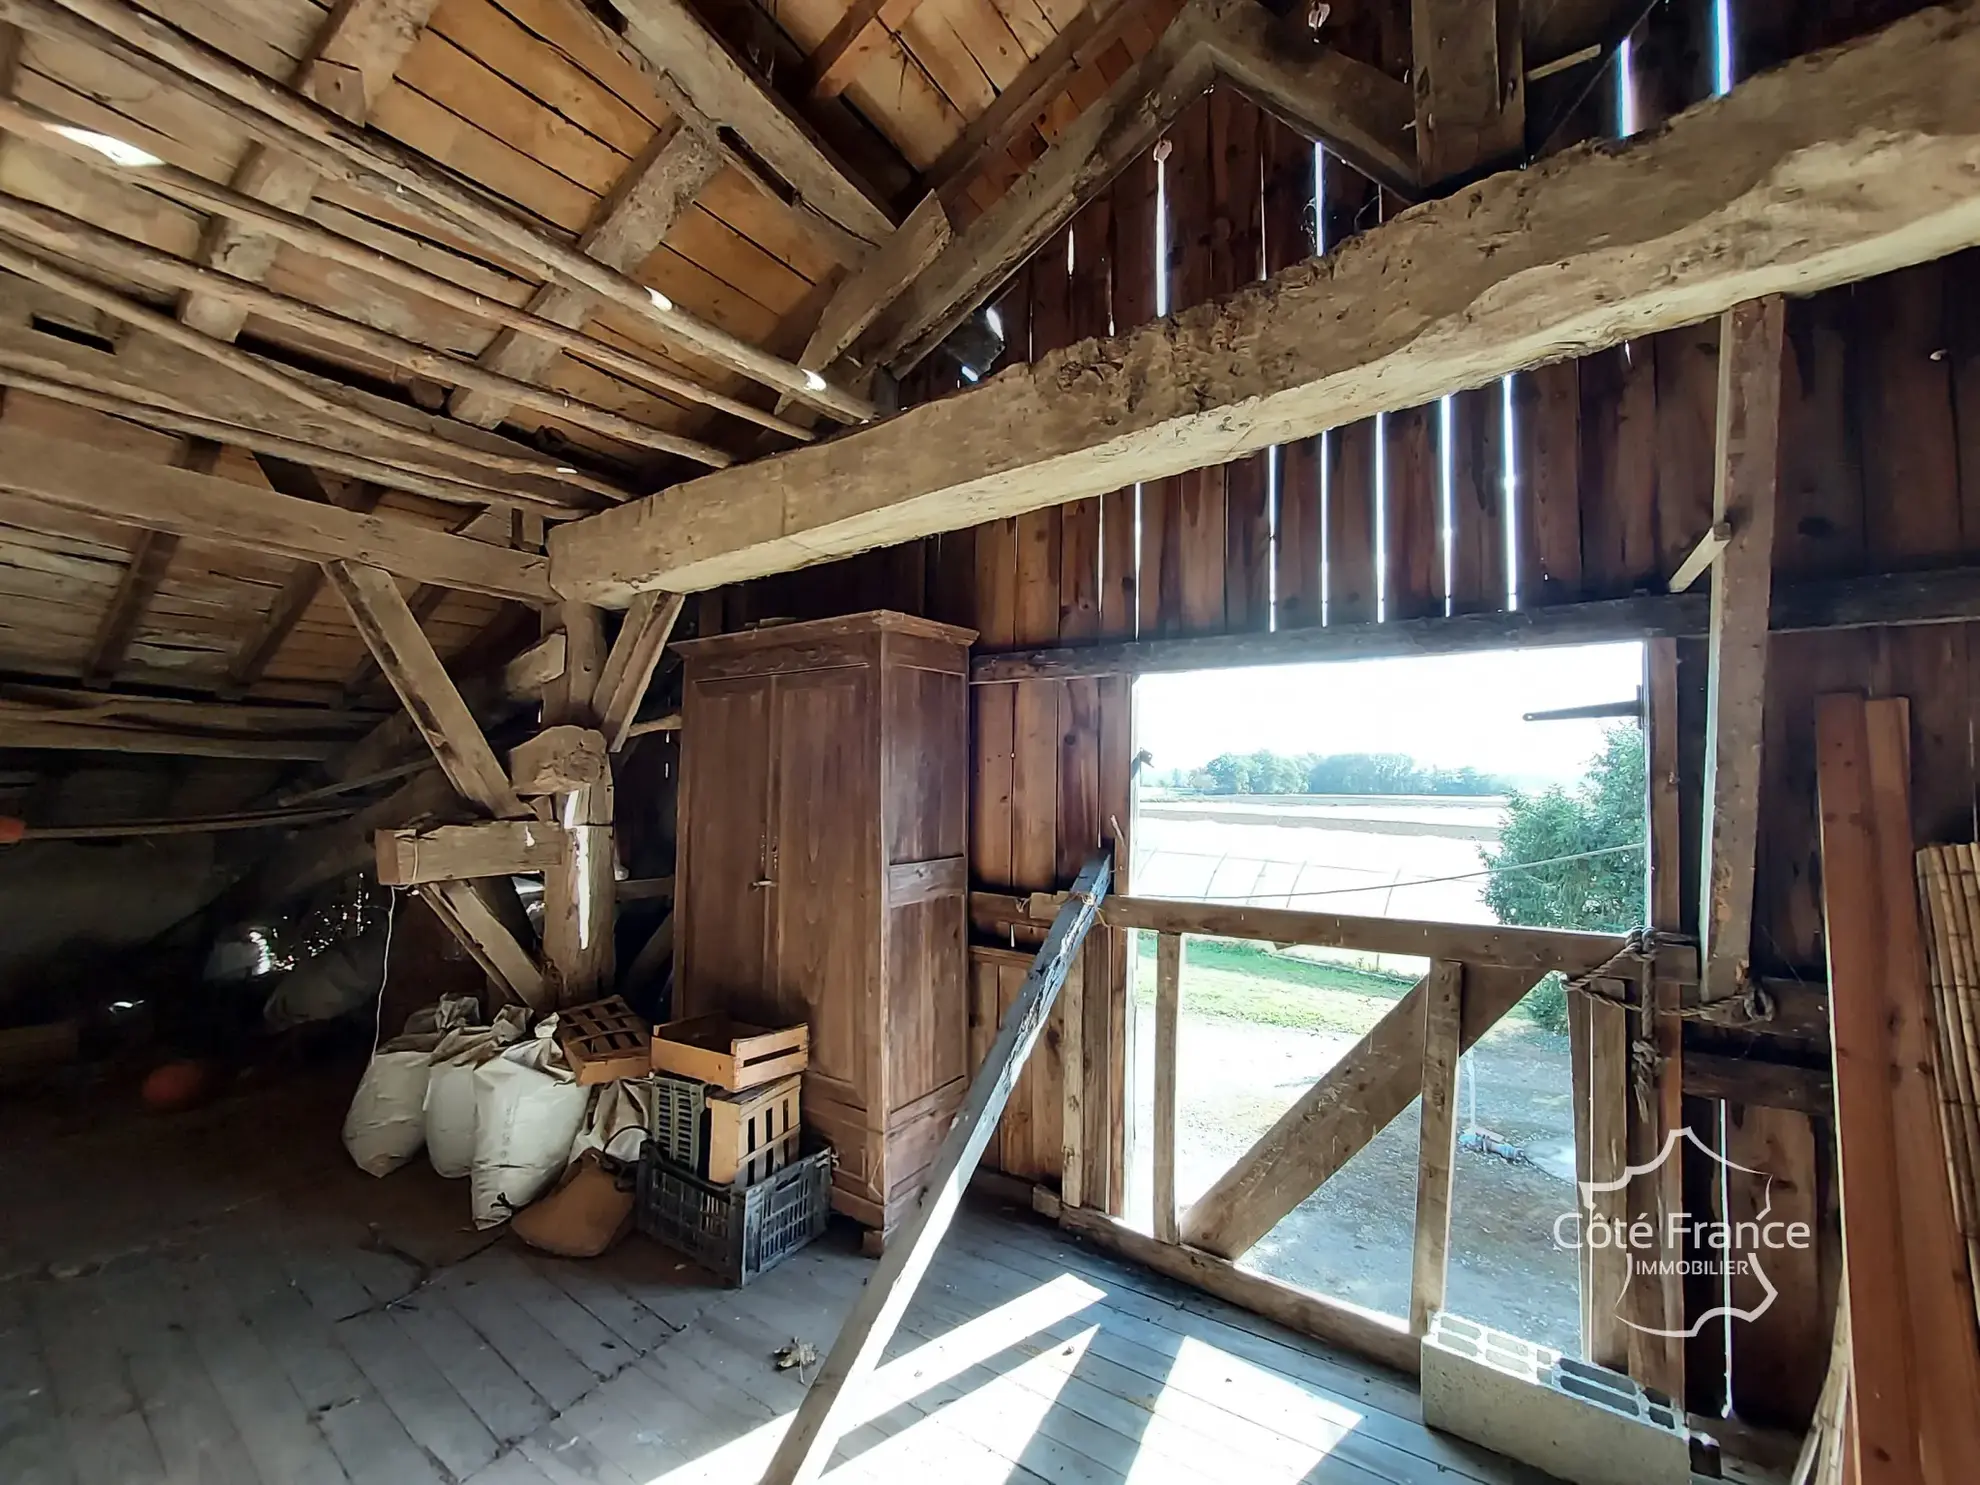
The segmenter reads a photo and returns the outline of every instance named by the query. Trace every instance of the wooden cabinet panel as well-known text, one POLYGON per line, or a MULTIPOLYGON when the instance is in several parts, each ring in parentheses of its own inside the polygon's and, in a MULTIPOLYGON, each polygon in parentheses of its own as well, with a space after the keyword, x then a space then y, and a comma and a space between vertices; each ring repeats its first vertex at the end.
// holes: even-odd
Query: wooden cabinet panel
POLYGON ((967 995, 968 651, 973 633, 897 614, 875 613, 687 642, 678 902, 684 1006, 695 1013, 720 1010, 768 1024, 810 1023, 812 1055, 803 1093, 804 1121, 838 1148, 834 1206, 868 1225, 886 1228, 909 1208, 965 1088, 969 1036, 967 995))
POLYGON ((771 1010, 764 997, 768 960, 768 892, 769 840, 771 682, 764 678, 697 683, 689 692, 694 726, 683 738, 677 912, 681 923, 694 922, 697 931, 681 934, 676 1014, 694 1015, 725 1008, 746 1019, 759 1019, 771 1010))
POLYGON ((773 965, 770 990, 780 1018, 811 1021, 811 1070, 854 1090, 848 1101, 860 1107, 873 1090, 866 1070, 878 1046, 879 1019, 871 1002, 879 987, 876 940, 878 799, 871 672, 861 667, 778 675, 775 682, 773 965))

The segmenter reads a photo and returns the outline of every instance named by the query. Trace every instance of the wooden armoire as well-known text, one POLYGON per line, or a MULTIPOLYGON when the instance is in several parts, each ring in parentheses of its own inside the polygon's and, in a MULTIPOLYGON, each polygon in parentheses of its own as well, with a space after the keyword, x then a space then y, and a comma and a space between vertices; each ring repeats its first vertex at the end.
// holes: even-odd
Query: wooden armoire
POLYGON ((911 1205, 966 1087, 968 728, 968 630, 884 610, 686 642, 677 871, 677 1016, 721 1011, 767 1026, 809 1021, 812 1052, 801 1095, 803 1119, 839 1151, 833 1205, 884 1236, 911 1205))

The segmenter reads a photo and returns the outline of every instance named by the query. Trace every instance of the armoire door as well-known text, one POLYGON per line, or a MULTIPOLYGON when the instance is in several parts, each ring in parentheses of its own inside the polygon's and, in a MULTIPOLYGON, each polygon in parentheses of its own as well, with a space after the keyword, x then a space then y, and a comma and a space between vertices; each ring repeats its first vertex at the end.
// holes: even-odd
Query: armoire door
POLYGON ((861 665, 779 674, 774 689, 772 977, 780 1013, 811 1022, 810 1072, 818 1090, 853 1108, 864 1108, 871 1093, 884 1032, 874 1011, 880 984, 879 966, 877 701, 874 671, 861 665))
POLYGON ((766 993, 769 929, 771 738, 772 680, 768 677, 694 681, 685 700, 689 724, 685 729, 680 799, 685 806, 678 874, 684 896, 677 905, 682 949, 675 1014, 684 1017, 722 1009, 743 1020, 765 1020, 775 1009, 766 993))

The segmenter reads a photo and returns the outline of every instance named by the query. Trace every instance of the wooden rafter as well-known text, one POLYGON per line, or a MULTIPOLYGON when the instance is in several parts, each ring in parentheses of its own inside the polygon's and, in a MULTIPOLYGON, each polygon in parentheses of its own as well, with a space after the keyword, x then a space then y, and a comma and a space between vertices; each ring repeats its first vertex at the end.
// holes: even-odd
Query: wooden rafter
MULTIPOLYGON (((0 193, 0 229, 19 239, 123 277, 198 294, 196 301, 232 305, 412 374, 496 396, 570 422, 632 447, 672 454, 718 469, 732 462, 728 454, 705 443, 676 435, 455 355, 439 351, 267 289, 97 229, 66 214, 10 194, 0 193)), ((545 459, 539 469, 553 475, 560 467, 545 459)))
MULTIPOLYGON (((125 661, 140 622, 164 580, 177 549, 178 536, 151 528, 141 528, 135 535, 127 568, 100 621, 82 672, 85 686, 102 687, 112 684, 125 661)), ((188 442, 179 466, 198 474, 211 474, 222 446, 202 439, 188 442)))
POLYGON ((802 440, 808 431, 742 401, 550 319, 465 288, 424 268, 330 230, 312 219, 282 209, 165 164, 123 165, 65 135, 61 121, 18 103, 0 100, 0 127, 21 134, 96 171, 154 193, 170 201, 252 228, 256 233, 410 291, 482 323, 495 324, 521 338, 554 346, 632 383, 718 410, 802 440))
POLYGON ((105 452, 74 442, 0 426, 0 485, 9 522, 62 535, 67 528, 61 512, 74 511, 124 524, 306 560, 350 559, 452 587, 525 602, 545 602, 550 595, 543 558, 380 516, 358 514, 123 454, 105 452))
MULTIPOLYGON (((678 124, 671 130, 656 134, 644 153, 632 162, 577 244, 580 251, 617 271, 632 272, 655 250, 724 165, 722 152, 696 129, 678 124)), ((558 345, 506 329, 479 359, 485 369, 527 383, 543 378, 559 354, 558 345)), ((593 293, 553 282, 540 288, 529 302, 528 312, 537 318, 575 329, 581 327, 599 301, 593 293)), ((450 404, 454 415, 483 426, 493 426, 506 414, 508 403, 483 391, 458 391, 450 404)))
POLYGON ((390 573, 357 562, 336 561, 325 564, 327 580, 343 601, 354 623, 450 782, 462 797, 497 819, 519 819, 531 813, 511 788, 507 773, 487 743, 478 723, 408 608, 390 573))
POLYGON ((595 689, 591 708, 609 751, 618 752, 624 747, 652 676, 686 600, 680 595, 645 593, 631 605, 606 658, 595 689))
POLYGON ((885 50, 889 38, 903 27, 924 0, 855 0, 809 59, 807 82, 811 95, 817 98, 837 97, 852 83, 867 64, 885 50))
MULTIPOLYGON (((260 679, 321 591, 324 579, 320 563, 306 561, 297 563, 277 593, 261 625, 242 640, 229 662, 222 695, 242 695, 260 679)), ((272 459, 257 461, 277 492, 363 514, 373 509, 384 493, 379 487, 365 483, 324 482, 307 468, 272 459)))
MULTIPOLYGON (((331 10, 289 85, 359 126, 424 28, 438 0, 345 0, 331 10)), ((319 176, 305 161, 255 144, 235 170, 231 184, 238 191, 287 208, 300 210, 314 193, 319 176)), ((236 222, 221 220, 212 224, 201 247, 201 261, 235 280, 260 281, 275 262, 276 241, 244 232, 236 222)), ((239 300, 207 296, 188 289, 179 305, 180 320, 223 341, 236 338, 249 311, 239 300)))
POLYGON ((1727 543, 1712 566, 1707 666, 1702 893, 1699 919, 1705 1000, 1722 999, 1741 992, 1750 960, 1761 785, 1760 757, 1763 734, 1778 468, 1785 305, 1779 297, 1737 306, 1721 318, 1713 518, 1730 527, 1727 543))
POLYGON ((1298 130, 1325 141, 1343 157, 1404 196, 1415 193, 1415 156, 1406 136, 1411 117, 1408 90, 1375 69, 1307 40, 1290 49, 1280 23, 1253 0, 1191 0, 1158 43, 1072 124, 1012 188, 944 249, 871 326, 852 355, 861 366, 885 365, 898 376, 918 362, 1154 141, 1190 103, 1222 77, 1298 130))
POLYGON ((1386 411, 1400 411, 1521 368, 1705 319, 1747 299, 1848 283, 1980 243, 1980 198, 1964 186, 1980 153, 1980 92, 1959 83, 1980 68, 1980 14, 1968 8, 1921 11, 1866 39, 1761 75, 1629 142, 1577 149, 1408 211, 1329 254, 1161 324, 1074 346, 873 427, 674 487, 659 498, 559 527, 550 543, 560 593, 618 605, 643 588, 694 591, 1080 498, 1223 461, 1386 411))
POLYGON ((1519 157, 1525 142, 1525 80, 1520 0, 1495 0, 1490 5, 1467 0, 1411 0, 1411 24, 1418 160, 1424 184, 1436 188, 1519 157))
MULTIPOLYGON (((873 404, 755 347, 619 273, 612 271, 481 191, 468 187, 428 158, 378 133, 366 131, 121 0, 0 0, 0 17, 30 31, 81 43, 198 100, 262 143, 295 155, 331 178, 422 203, 495 248, 583 287, 650 324, 671 343, 849 422, 872 418, 873 404)), ((700 50, 715 44, 696 24, 700 50)))
POLYGON ((546 457, 498 450, 407 424, 397 423, 357 401, 322 387, 300 373, 291 372, 185 326, 137 301, 82 277, 36 254, 0 241, 0 268, 162 339, 200 359, 269 390, 293 404, 363 432, 502 473, 559 481, 617 498, 624 494, 616 487, 546 457))
POLYGON ((626 37, 656 69, 668 75, 704 117, 733 133, 808 206, 867 243, 879 243, 893 230, 894 220, 816 132, 681 0, 611 0, 626 22, 626 37))
POLYGON ((483 883, 473 881, 435 882, 418 888, 422 899, 490 977, 535 1012, 553 1010, 555 1003, 547 989, 541 968, 532 954, 524 948, 493 905, 483 883))
POLYGON ((1176 0, 1095 0, 1075 15, 978 118, 971 120, 925 173, 929 188, 947 198, 959 195, 987 166, 1000 157, 1022 136, 1078 69, 1088 65, 1113 45, 1137 20, 1161 18, 1165 10, 1172 15, 1176 0))

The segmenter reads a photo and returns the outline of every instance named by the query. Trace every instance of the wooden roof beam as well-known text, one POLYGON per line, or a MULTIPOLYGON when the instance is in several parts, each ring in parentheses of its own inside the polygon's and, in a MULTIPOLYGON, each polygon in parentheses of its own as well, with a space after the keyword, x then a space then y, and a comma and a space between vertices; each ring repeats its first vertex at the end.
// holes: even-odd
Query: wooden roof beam
MULTIPOLYGON (((126 659, 141 620, 167 574, 178 544, 178 536, 144 527, 135 534, 128 566, 100 622, 82 673, 83 685, 94 689, 113 684, 126 659)), ((179 466, 200 474, 211 474, 222 446, 202 439, 188 442, 179 466)))
POLYGON ((337 561, 324 564, 327 582, 344 602, 353 622, 454 788, 465 800, 497 819, 519 819, 531 814, 511 786, 508 775, 388 572, 357 562, 337 561))
MULTIPOLYGON (((289 85, 355 124, 362 125, 435 10, 438 0, 346 0, 333 7, 289 85)), ((231 178, 234 189, 298 212, 310 201, 320 177, 307 162, 260 144, 252 144, 231 178)), ((214 220, 200 248, 200 263, 240 280, 260 282, 271 269, 279 243, 244 231, 236 221, 214 220)), ((236 339, 249 313, 244 304, 187 290, 181 297, 178 314, 182 322, 224 341, 236 339)))
POLYGON ((873 427, 674 487, 662 495, 559 527, 549 540, 555 585, 564 596, 621 605, 642 589, 690 592, 1081 498, 1227 460, 1383 412, 1404 410, 1519 369, 1702 320, 1745 300, 1779 292, 1810 293, 1980 245, 1980 89, 1980 8, 1921 11, 1874 35, 1755 77, 1640 137, 1578 148, 1423 205, 1262 283, 1120 336, 1082 342, 873 427))
POLYGON ((855 0, 809 60, 807 83, 811 97, 822 99, 838 97, 857 77, 864 67, 885 49, 888 39, 900 30, 919 8, 924 0, 855 0))
POLYGON ((963 129, 925 173, 929 188, 952 202, 991 163, 1002 155, 1032 126, 1046 106, 1063 91, 1076 70, 1101 56, 1134 23, 1175 0, 1091 0, 997 97, 987 110, 963 129))
POLYGON ((347 559, 379 566, 414 579, 528 603, 543 603, 551 597, 544 558, 381 516, 360 514, 255 488, 243 483, 0 425, 0 492, 9 492, 4 519, 31 529, 65 531, 61 513, 69 511, 176 535, 314 561, 347 559))
POLYGON ((1517 160, 1525 144, 1525 91, 1520 0, 1494 0, 1490 5, 1468 0, 1412 0, 1411 14, 1417 150, 1421 176, 1426 185, 1438 185, 1517 160))
MULTIPOLYGON (((579 250, 616 271, 631 273, 646 260, 724 166, 722 152, 694 129, 678 124, 670 131, 658 132, 640 157, 630 164, 577 243, 579 250)), ((558 344, 505 329, 479 358, 482 368, 506 378, 533 383, 545 377, 561 351, 558 344)), ((581 327, 599 304, 596 296, 580 288, 553 282, 538 289, 527 305, 529 315, 576 330, 581 327)), ((464 388, 455 392, 449 408, 455 416, 484 427, 494 427, 508 413, 510 402, 483 389, 464 388)))
POLYGON ((626 23, 626 39, 658 70, 670 76, 697 109, 719 128, 729 129, 807 205, 868 244, 881 242, 896 223, 817 133, 726 42, 711 32, 682 0, 610 0, 626 23))
MULTIPOLYGON (((91 48, 194 98, 261 142, 302 158, 328 177, 436 208, 471 235, 593 293, 653 325, 671 343, 848 422, 867 421, 878 412, 871 402, 810 374, 679 307, 664 295, 594 261, 534 221, 459 179, 427 157, 377 133, 366 131, 123 0, 0 0, 0 20, 91 48)), ((720 46, 695 23, 700 42, 689 41, 682 55, 720 46)), ((677 76, 684 64, 674 57, 677 76)))
POLYGON ((931 266, 876 319, 851 356, 860 367, 883 365, 899 376, 913 367, 1156 139, 1193 100, 1222 78, 1303 134, 1321 139, 1350 162, 1402 195, 1414 196, 1416 172, 1409 91, 1401 84, 1289 28, 1253 0, 1192 0, 1156 44, 1059 138, 1014 186, 936 256, 931 266))

